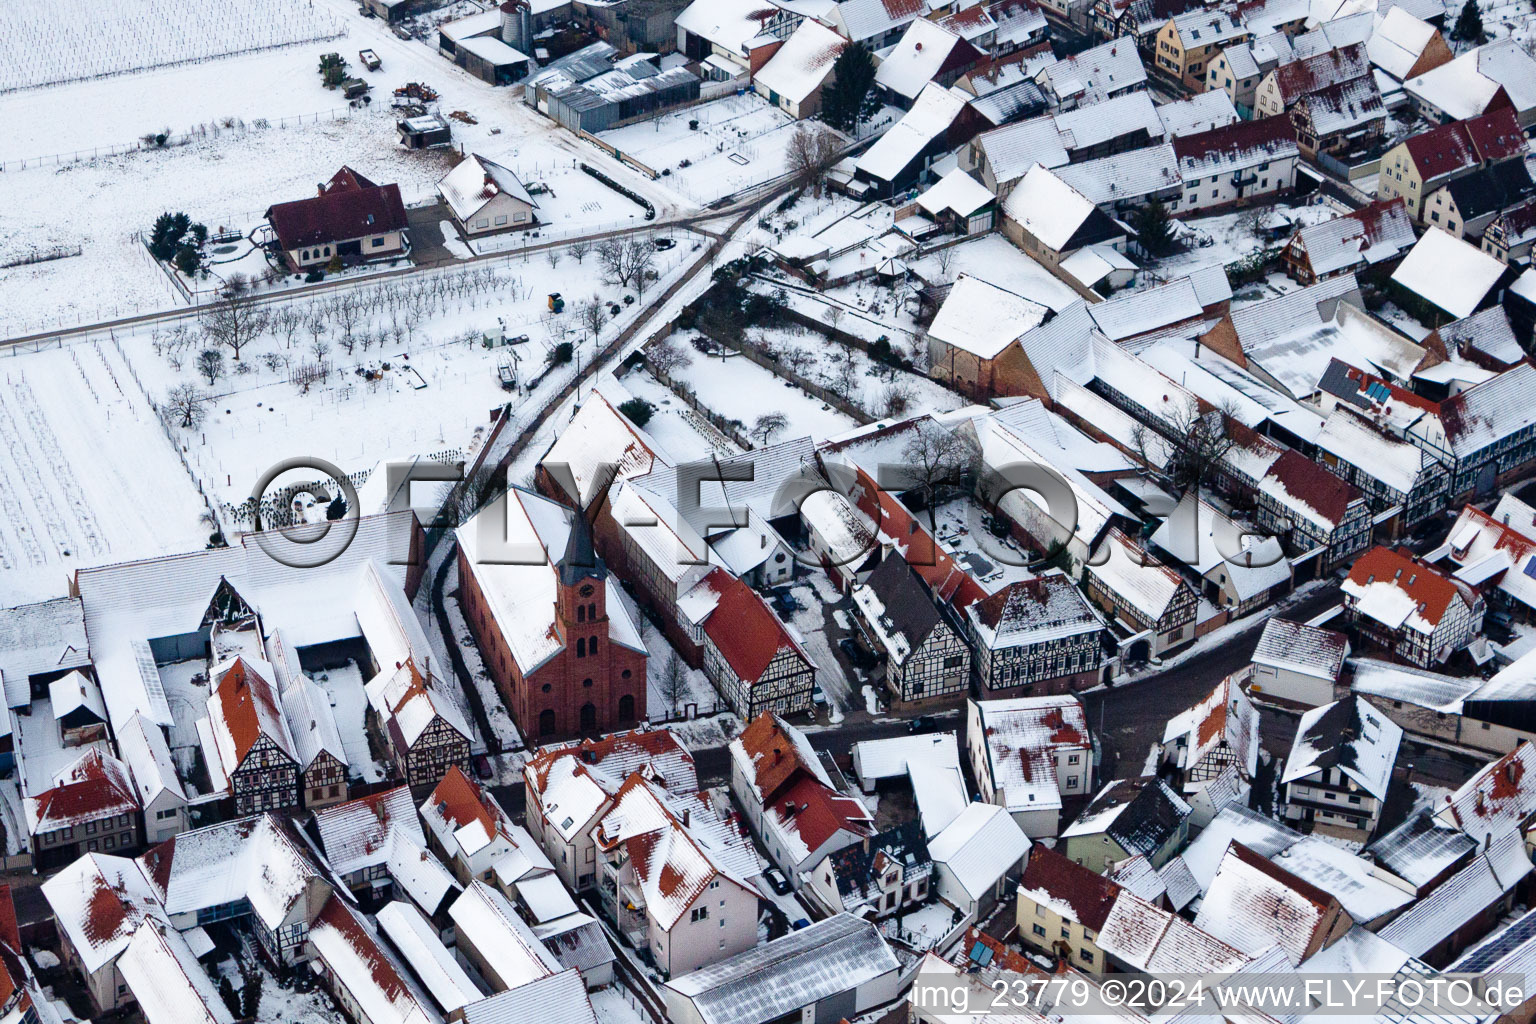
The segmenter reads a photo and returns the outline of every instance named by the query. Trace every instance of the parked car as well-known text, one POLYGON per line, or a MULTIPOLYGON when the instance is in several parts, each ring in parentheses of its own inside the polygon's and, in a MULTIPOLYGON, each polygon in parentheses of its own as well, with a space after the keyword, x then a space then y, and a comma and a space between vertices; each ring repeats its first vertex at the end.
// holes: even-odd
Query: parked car
POLYGON ((803 608, 801 602, 787 589, 770 591, 770 601, 774 608, 782 615, 787 616, 803 608))
POLYGON ((791 888, 787 880, 777 868, 769 868, 764 873, 764 877, 776 894, 783 895, 789 893, 791 888))
POLYGON ((845 655, 854 666, 861 669, 874 668, 880 661, 870 650, 854 637, 850 636, 838 641, 838 645, 845 655))
POLYGON ((908 729, 909 733, 917 733, 931 731, 935 730, 938 726, 937 720, 933 717, 924 715, 912 719, 908 724, 908 729))

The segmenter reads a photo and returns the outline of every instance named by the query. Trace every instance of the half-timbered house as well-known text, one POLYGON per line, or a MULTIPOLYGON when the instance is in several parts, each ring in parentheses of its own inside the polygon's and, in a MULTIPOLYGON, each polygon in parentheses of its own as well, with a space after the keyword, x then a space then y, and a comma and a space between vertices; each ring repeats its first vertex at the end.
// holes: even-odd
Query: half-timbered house
POLYGON ((300 766, 302 803, 312 810, 345 801, 348 796, 348 762, 329 699, 316 683, 301 674, 290 681, 288 688, 282 694, 282 705, 295 746, 295 753, 300 766))
POLYGON ((197 724, 214 788, 228 792, 235 815, 241 816, 298 806, 300 766, 272 676, 272 667, 260 659, 238 656, 214 667, 212 675, 216 681, 207 703, 208 716, 197 724))
POLYGON ((885 685, 894 699, 903 702, 962 696, 969 691, 971 653, 959 631, 951 625, 899 551, 889 552, 864 583, 853 590, 854 607, 864 635, 885 655, 885 685))
POLYGON ((469 728, 455 699, 441 691, 435 679, 416 665, 414 658, 409 658, 399 668, 381 673, 366 685, 373 723, 386 740, 397 772, 415 792, 423 792, 435 785, 452 766, 468 770, 470 753, 469 728))
POLYGON ((716 601, 703 626, 704 670, 727 704, 745 720, 769 711, 783 715, 811 709, 814 685, 814 665, 800 644, 750 586, 718 567, 699 585, 712 591, 716 601))
POLYGON ((994 696, 1066 693, 1095 684, 1104 655, 1104 621, 1065 574, 1049 574, 1014 583, 966 609, 968 624, 975 647, 978 674, 984 694, 994 696))

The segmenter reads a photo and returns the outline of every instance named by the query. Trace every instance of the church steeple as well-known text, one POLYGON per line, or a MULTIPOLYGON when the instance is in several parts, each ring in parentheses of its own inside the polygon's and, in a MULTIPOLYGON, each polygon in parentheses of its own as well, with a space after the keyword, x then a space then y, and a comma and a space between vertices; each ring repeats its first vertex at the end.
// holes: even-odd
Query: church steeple
POLYGON ((566 548, 556 566, 561 584, 571 586, 584 578, 605 579, 607 570, 601 563, 594 548, 591 527, 584 515, 578 511, 572 517, 566 548))

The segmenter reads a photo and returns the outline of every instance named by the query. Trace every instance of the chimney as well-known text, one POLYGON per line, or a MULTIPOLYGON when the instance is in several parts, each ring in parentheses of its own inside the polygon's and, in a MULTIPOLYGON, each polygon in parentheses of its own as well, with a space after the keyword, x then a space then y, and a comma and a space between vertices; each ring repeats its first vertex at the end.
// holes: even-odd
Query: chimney
POLYGON ((689 827, 691 819, 691 808, 684 807, 682 814, 682 824, 685 828, 689 827))

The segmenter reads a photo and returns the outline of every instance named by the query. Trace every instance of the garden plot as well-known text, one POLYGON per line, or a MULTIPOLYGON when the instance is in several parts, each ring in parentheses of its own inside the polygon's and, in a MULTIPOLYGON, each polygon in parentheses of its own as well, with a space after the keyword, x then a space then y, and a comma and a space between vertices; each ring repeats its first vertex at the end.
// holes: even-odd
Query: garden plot
POLYGON ((698 401, 709 410, 740 422, 744 432, 760 417, 768 413, 784 412, 797 434, 821 438, 842 433, 858 425, 854 419, 742 355, 705 355, 694 353, 686 337, 674 336, 673 342, 690 353, 689 361, 671 374, 674 379, 693 392, 698 401))
MULTIPOLYGON (((707 420, 641 366, 622 377, 621 386, 628 395, 640 398, 650 403, 653 413, 643 429, 659 443, 668 460, 674 464, 740 453, 741 447, 707 420)), ((612 403, 621 404, 624 398, 620 397, 612 403)))
POLYGON ((752 92, 715 100, 601 134, 601 140, 665 176, 656 183, 701 205, 775 178, 787 171, 785 152, 798 124, 788 115, 752 92), (689 128, 691 121, 699 124, 696 131, 689 128))
POLYGON ((205 507, 193 481, 177 457, 145 395, 125 361, 111 345, 90 344, 0 360, 0 506, 0 599, 0 605, 59 592, 67 573, 75 567, 201 548, 210 528, 199 520, 205 507))
MULTIPOLYGON (((603 324, 603 339, 627 324, 640 306, 621 303, 627 289, 604 283, 595 256, 580 264, 556 251, 555 266, 544 255, 432 272, 385 284, 360 284, 331 297, 298 299, 286 305, 300 321, 290 337, 279 323, 244 350, 238 363, 226 356, 222 372, 211 385, 195 369, 201 343, 194 334, 164 332, 123 342, 150 394, 159 398, 178 386, 194 383, 212 393, 196 429, 176 429, 192 469, 218 504, 238 505, 267 466, 295 455, 319 456, 350 473, 370 470, 381 460, 412 455, 462 455, 475 433, 504 402, 531 411, 542 407, 576 369, 575 360, 542 377, 552 350, 568 341, 583 366, 595 348, 580 309, 594 293, 619 305, 620 313, 603 324), (501 337, 503 323, 508 336, 528 335, 528 342, 486 349, 484 336, 501 337), (547 294, 565 289, 568 306, 559 316, 549 313, 547 294), (517 378, 518 390, 504 391, 499 374, 504 365, 517 378), (323 366, 328 372, 305 390, 303 376, 323 366), (317 339, 305 325, 319 317, 322 329, 317 339), (585 294, 569 292, 575 277, 583 278, 585 294)), ((655 253, 659 289, 686 265, 687 245, 655 253)))
POLYGON ((1283 213, 1291 217, 1296 228, 1332 219, 1340 215, 1340 211, 1323 201, 1294 207, 1280 205, 1176 221, 1176 231, 1185 245, 1182 251, 1161 258, 1150 265, 1139 286, 1148 287, 1187 275, 1195 270, 1212 265, 1228 265, 1259 250, 1285 244, 1267 242, 1255 231, 1258 221, 1273 212, 1283 213))
POLYGON ((11 3, 0 7, 0 92, 103 76, 330 38, 340 34, 340 22, 325 9, 291 0, 250 0, 234 5, 210 4, 202 0, 50 0, 45 4, 11 3))

